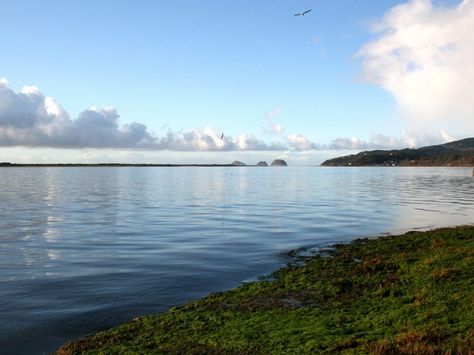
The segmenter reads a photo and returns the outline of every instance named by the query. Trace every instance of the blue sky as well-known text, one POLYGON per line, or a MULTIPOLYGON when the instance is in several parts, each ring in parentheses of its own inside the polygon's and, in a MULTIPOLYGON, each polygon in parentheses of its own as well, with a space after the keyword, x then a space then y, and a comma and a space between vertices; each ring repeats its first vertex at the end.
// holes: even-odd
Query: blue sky
MULTIPOLYGON (((435 26, 443 27, 439 16, 459 18, 459 28, 470 21, 471 2, 451 2, 369 0, 361 2, 348 1, 246 0, 233 2, 220 0, 126 1, 0 0, 0 76, 3 80, 4 96, 0 95, 0 147, 0 158, 4 160, 57 160, 86 161, 127 159, 132 162, 193 161, 204 159, 215 161, 251 154, 264 157, 283 156, 301 163, 311 163, 355 149, 436 143, 474 133, 469 105, 454 116, 434 117, 430 109, 418 107, 403 95, 407 86, 417 94, 412 73, 390 73, 390 79, 380 77, 387 58, 392 58, 394 53, 412 68, 420 68, 416 74, 422 78, 432 74, 433 62, 413 57, 417 48, 426 48, 426 40, 414 43, 388 35, 391 30, 400 33, 417 21, 427 29, 420 34, 429 41, 433 25, 425 20, 431 16, 435 26), (51 97, 62 110, 36 117, 45 97, 51 97), (25 139, 25 123, 19 124, 21 117, 34 121, 27 124, 38 128, 25 139), (21 104, 27 95, 32 106, 28 109, 11 103, 14 93, 21 104), (307 9, 313 11, 302 18, 292 15, 307 9), (375 23, 385 25, 385 30, 374 33, 375 23), (107 133, 101 123, 116 125, 107 133), (124 125, 141 124, 124 133, 124 125), (213 142, 223 131, 227 140, 213 142), (69 131, 59 124, 60 119, 70 125, 69 131), (81 126, 82 137, 71 134, 81 126), (389 52, 380 52, 387 44, 393 47, 389 52), (99 131, 105 135, 87 139, 99 131), (56 130, 43 128, 45 121, 56 130), (17 109, 20 119, 12 119, 17 109), (393 85, 394 74, 400 77, 393 85), (23 86, 31 87, 21 94, 23 86)), ((467 56, 472 48, 470 41, 458 42, 458 34, 447 34, 443 43, 428 43, 440 51, 449 48, 467 56)), ((436 100, 437 95, 459 97, 458 93, 435 93, 425 93, 420 102, 436 100)), ((452 55, 447 60, 450 68, 463 63, 452 55)))

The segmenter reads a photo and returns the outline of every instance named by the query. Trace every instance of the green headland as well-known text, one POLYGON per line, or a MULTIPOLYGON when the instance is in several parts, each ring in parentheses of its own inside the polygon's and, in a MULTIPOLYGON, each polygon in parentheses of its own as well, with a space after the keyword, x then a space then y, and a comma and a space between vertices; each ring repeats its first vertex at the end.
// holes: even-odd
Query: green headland
POLYGON ((375 239, 358 239, 349 244, 337 245, 310 257, 295 256, 294 262, 265 279, 244 285, 224 293, 217 293, 162 314, 139 318, 127 324, 67 344, 58 350, 58 354, 302 354, 324 353, 363 354, 472 354, 474 350, 474 225, 423 232, 411 232, 397 236, 386 236, 375 239))
POLYGON ((357 154, 335 158, 327 160, 320 165, 325 166, 446 166, 467 166, 469 167, 474 166, 474 137, 434 146, 429 146, 416 149, 388 150, 384 150, 364 151, 357 154))

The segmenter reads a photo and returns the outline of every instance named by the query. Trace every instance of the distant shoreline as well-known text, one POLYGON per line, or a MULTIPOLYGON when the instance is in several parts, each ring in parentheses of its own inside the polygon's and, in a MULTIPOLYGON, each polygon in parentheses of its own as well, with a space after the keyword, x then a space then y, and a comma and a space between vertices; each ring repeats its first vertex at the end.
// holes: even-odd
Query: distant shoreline
MULTIPOLYGON (((60 168, 81 167, 208 167, 213 168, 211 167, 252 168, 270 167, 272 166, 250 165, 217 164, 137 164, 115 163, 96 163, 98 164, 90 163, 55 163, 27 164, 17 163, 0 163, 0 168, 33 168, 56 167, 60 168)), ((299 167, 310 167, 333 168, 398 168, 457 168, 469 168, 474 167, 474 165, 398 165, 394 166, 374 165, 324 165, 314 165, 296 166, 299 167)))
POLYGON ((335 158, 327 160, 320 165, 325 166, 409 166, 407 167, 418 166, 469 167, 474 166, 474 138, 466 138, 466 139, 434 146, 429 146, 416 149, 388 150, 382 150, 364 151, 354 154, 335 158))
POLYGON ((261 167, 257 165, 244 165, 222 164, 133 164, 111 163, 87 164, 71 164, 67 163, 61 164, 21 164, 9 163, 11 164, 0 163, 0 168, 28 167, 261 167))
POLYGON ((0 162, 0 168, 25 167, 252 167, 287 166, 287 163, 283 160, 279 159, 275 159, 269 166, 264 160, 256 164, 247 164, 240 161, 235 161, 229 164, 199 164, 195 163, 189 164, 166 164, 126 163, 24 163, 0 162))

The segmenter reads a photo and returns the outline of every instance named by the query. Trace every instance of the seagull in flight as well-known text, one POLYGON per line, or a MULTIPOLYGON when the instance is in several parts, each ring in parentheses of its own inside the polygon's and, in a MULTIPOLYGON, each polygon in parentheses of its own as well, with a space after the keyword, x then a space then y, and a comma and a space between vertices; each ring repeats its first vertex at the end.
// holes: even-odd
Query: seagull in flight
POLYGON ((305 12, 295 14, 294 16, 304 16, 308 13, 312 11, 312 9, 311 9, 304 11, 305 12))

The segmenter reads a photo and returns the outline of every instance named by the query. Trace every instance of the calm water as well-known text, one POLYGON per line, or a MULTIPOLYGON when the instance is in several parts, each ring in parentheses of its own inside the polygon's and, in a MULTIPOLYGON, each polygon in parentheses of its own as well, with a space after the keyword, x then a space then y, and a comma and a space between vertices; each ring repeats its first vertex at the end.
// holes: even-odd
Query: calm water
POLYGON ((452 168, 102 168, 8 168, 0 171, 0 353, 38 354, 51 352, 65 341, 130 320, 136 316, 159 312, 212 292, 226 289, 268 273, 285 263, 284 252, 294 248, 323 246, 329 243, 388 232, 395 233, 409 230, 474 223, 474 180, 471 169, 452 168))

